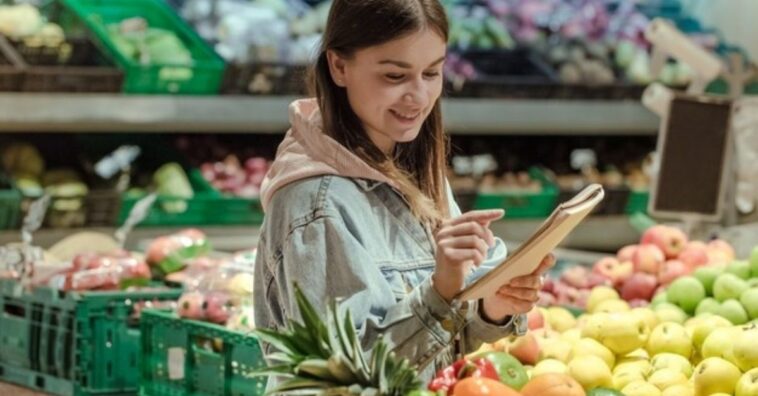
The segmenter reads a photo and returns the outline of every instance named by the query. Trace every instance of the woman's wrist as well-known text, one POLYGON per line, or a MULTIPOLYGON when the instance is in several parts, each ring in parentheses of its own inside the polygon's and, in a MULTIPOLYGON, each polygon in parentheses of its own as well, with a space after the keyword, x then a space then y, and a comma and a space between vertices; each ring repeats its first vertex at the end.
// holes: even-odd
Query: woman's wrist
POLYGON ((506 325, 511 319, 513 315, 506 315, 501 318, 493 318, 488 315, 485 308, 485 299, 480 299, 478 303, 478 312, 480 317, 486 322, 493 325, 502 326, 506 325))

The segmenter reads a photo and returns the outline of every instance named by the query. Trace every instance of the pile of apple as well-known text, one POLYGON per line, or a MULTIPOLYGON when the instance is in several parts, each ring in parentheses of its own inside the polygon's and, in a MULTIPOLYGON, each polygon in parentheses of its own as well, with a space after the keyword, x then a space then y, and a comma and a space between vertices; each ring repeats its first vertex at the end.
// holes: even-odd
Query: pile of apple
POLYGON ((657 306, 663 304, 673 304, 689 315, 715 314, 728 320, 735 325, 745 324, 749 321, 758 319, 758 246, 753 251, 749 261, 735 261, 725 266, 717 266, 703 267, 696 269, 692 275, 679 278, 670 284, 668 288, 655 296, 652 303, 657 306))
POLYGON ((541 298, 540 306, 563 305, 574 306, 584 308, 591 289, 599 285, 611 285, 619 292, 621 297, 633 306, 644 306, 660 291, 676 279, 691 274, 702 267, 719 267, 728 265, 735 260, 735 251, 728 242, 721 240, 713 240, 707 243, 700 241, 689 241, 685 233, 677 228, 664 225, 657 225, 645 230, 639 244, 627 246, 619 250, 616 256, 608 256, 597 261, 590 269, 580 266, 572 267, 563 272, 559 280, 546 282, 541 298))
POLYGON ((591 394, 638 396, 698 396, 717 395, 758 396, 758 321, 737 326, 720 316, 705 312, 691 319, 678 307, 669 303, 661 303, 655 306, 632 308, 612 287, 600 286, 593 289, 587 301, 587 312, 576 318, 563 307, 537 308, 528 314, 530 332, 516 340, 504 339, 486 347, 494 350, 507 352, 526 365, 528 375, 533 379, 546 374, 568 376, 580 384, 583 390, 591 394))
POLYGON ((226 157, 223 161, 213 162, 208 162, 201 165, 201 172, 204 178, 215 188, 224 193, 243 198, 254 199, 259 197, 261 185, 270 166, 270 162, 263 158, 259 157, 253 157, 249 158, 242 164, 237 156, 232 154, 226 157))

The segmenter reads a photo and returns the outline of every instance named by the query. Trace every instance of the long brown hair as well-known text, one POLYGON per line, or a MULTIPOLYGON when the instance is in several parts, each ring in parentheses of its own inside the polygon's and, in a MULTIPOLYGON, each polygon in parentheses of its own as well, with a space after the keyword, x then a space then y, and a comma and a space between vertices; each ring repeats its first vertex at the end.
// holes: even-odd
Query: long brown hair
POLYGON ((352 56, 357 50, 385 43, 426 28, 431 28, 448 42, 448 22, 443 8, 438 0, 335 0, 331 7, 319 54, 309 76, 310 93, 317 98, 322 114, 324 131, 367 163, 394 181, 415 215, 423 221, 435 223, 449 214, 445 182, 445 175, 448 141, 443 129, 439 99, 424 122, 417 138, 410 142, 396 144, 394 155, 390 157, 377 148, 366 133, 361 121, 351 108, 345 89, 335 85, 330 73, 327 51, 332 50, 345 57, 352 56))

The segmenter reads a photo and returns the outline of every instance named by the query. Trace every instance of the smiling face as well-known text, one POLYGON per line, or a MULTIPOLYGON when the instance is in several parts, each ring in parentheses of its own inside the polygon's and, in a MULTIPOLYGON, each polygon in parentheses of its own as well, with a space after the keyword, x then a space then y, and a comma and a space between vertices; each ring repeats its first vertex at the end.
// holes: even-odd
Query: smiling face
POLYGON ((369 137, 378 148, 386 153, 391 153, 396 143, 410 142, 417 137, 424 121, 430 113, 441 94, 443 85, 442 72, 446 49, 445 40, 432 29, 423 29, 407 36, 378 45, 359 50, 349 57, 343 57, 333 51, 328 51, 329 67, 334 83, 345 89, 352 109, 361 121, 369 137))

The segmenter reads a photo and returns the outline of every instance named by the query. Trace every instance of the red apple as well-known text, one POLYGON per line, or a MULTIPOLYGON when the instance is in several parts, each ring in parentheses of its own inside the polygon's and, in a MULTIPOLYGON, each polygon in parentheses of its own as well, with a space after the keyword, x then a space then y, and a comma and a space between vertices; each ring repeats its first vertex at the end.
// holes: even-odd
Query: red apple
POLYGON ((204 305, 205 299, 202 293, 196 292, 189 292, 191 293, 186 293, 181 296, 177 304, 178 313, 180 317, 192 319, 202 319, 205 315, 204 305))
POLYGON ((709 259, 707 252, 707 248, 705 244, 699 241, 695 241, 688 244, 677 259, 682 262, 694 271, 695 269, 708 263, 709 259))
POLYGON ((623 285, 621 292, 621 297, 628 302, 636 299, 641 299, 649 301, 652 298, 653 294, 658 286, 657 277, 651 274, 638 272, 632 275, 623 285))
POLYGON ((584 289, 591 289, 597 286, 604 285, 609 285, 612 283, 611 280, 604 276, 600 274, 594 273, 590 273, 588 277, 588 284, 586 288, 584 289))
POLYGON ((259 172, 265 173, 268 167, 268 163, 266 159, 258 157, 253 157, 246 160, 244 165, 246 170, 250 173, 261 173, 259 172))
POLYGON ((544 327, 545 320, 541 310, 537 307, 534 307, 527 315, 528 328, 531 330, 535 330, 544 327))
POLYGON ((630 308, 646 307, 649 305, 649 301, 642 299, 636 299, 629 301, 630 308))
POLYGON ((658 280, 661 285, 667 285, 679 277, 687 275, 691 272, 691 268, 683 262, 679 260, 669 260, 664 263, 661 270, 658 275, 658 280))
POLYGON ((523 365, 535 365, 539 356, 539 345, 533 333, 528 332, 524 336, 520 337, 510 344, 507 352, 519 360, 523 365))
POLYGON ((687 237, 684 232, 676 228, 663 225, 657 225, 645 230, 641 239, 641 244, 652 244, 657 246, 664 254, 668 258, 674 258, 678 256, 685 247, 688 241, 687 237))
POLYGON ((636 245, 628 245, 622 248, 618 251, 617 256, 618 261, 623 262, 628 261, 632 261, 634 254, 637 249, 639 245, 634 244, 636 245))
POLYGON ((547 275, 543 284, 542 291, 552 293, 554 292, 554 288, 555 282, 552 277, 548 275, 548 277, 547 275))
POLYGON ((547 307, 552 306, 556 304, 556 299, 554 295, 548 292, 541 291, 537 294, 539 294, 539 300, 537 304, 539 306, 543 307, 547 307))
POLYGON ((607 257, 597 262, 593 268, 594 273, 600 274, 609 279, 612 285, 616 286, 621 284, 633 274, 633 265, 631 261, 619 262, 615 257, 607 257))
POLYGON ((716 239, 708 243, 707 248, 707 254, 709 258, 709 265, 726 265, 735 260, 735 252, 732 246, 724 240, 716 239))
POLYGON ((205 303, 205 310, 206 318, 211 322, 220 324, 224 324, 230 317, 235 304, 228 293, 220 292, 211 292, 206 296, 205 303))
POLYGON ((635 272, 642 272, 650 274, 657 274, 665 260, 665 254, 655 245, 650 244, 641 245, 636 251, 633 258, 633 264, 635 272))
POLYGON ((561 280, 569 285, 579 289, 588 287, 589 281, 588 282, 589 271, 588 267, 578 266, 579 265, 568 268, 561 275, 561 280))

